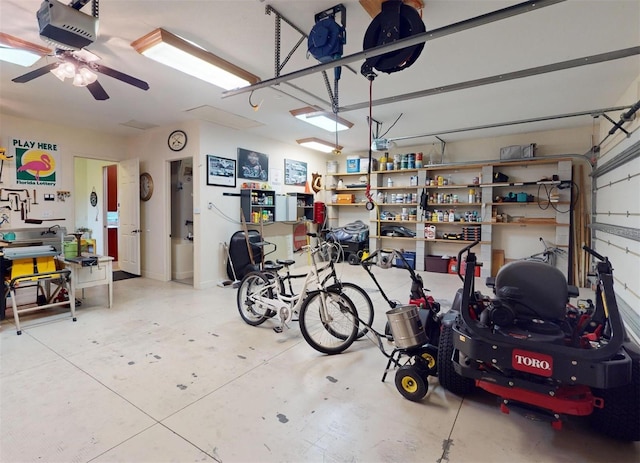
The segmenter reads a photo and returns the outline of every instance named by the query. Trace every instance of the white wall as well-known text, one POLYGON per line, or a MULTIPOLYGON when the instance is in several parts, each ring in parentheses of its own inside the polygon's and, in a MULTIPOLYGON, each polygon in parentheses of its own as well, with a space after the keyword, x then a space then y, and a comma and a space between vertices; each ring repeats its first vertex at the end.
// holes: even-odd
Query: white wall
MULTIPOLYGON (((75 216, 76 212, 75 203, 77 193, 74 183, 74 157, 81 157, 116 161, 126 157, 126 142, 124 138, 87 130, 80 130, 51 123, 45 123, 1 114, 0 119, 0 144, 7 149, 7 155, 14 155, 13 149, 9 144, 11 138, 17 138, 49 143, 57 145, 61 164, 57 168, 57 184, 53 186, 36 186, 38 205, 32 205, 29 217, 40 218, 50 214, 52 218, 64 217, 66 221, 45 222, 41 225, 26 224, 21 220, 19 211, 11 211, 11 223, 2 225, 2 231, 11 228, 33 228, 57 224, 65 227, 71 233, 76 227, 75 216), (72 196, 64 201, 57 200, 44 202, 44 193, 56 195, 57 191, 70 191, 72 196)), ((15 162, 4 162, 1 188, 23 188, 15 183, 15 162)), ((86 200, 88 205, 89 198, 87 193, 86 200)))
MULTIPOLYGON (((166 281, 170 280, 170 234, 171 226, 168 212, 170 207, 170 161, 189 157, 193 157, 194 286, 198 288, 210 287, 227 278, 223 242, 228 242, 232 234, 240 229, 240 196, 224 196, 223 193, 239 194, 242 183, 247 180, 237 179, 236 188, 206 185, 206 155, 215 155, 236 160, 238 147, 253 150, 269 155, 269 169, 278 169, 284 174, 284 159, 293 159, 307 162, 309 180, 312 172, 324 172, 326 165, 324 156, 303 148, 284 144, 248 133, 224 128, 206 122, 192 121, 191 123, 171 127, 150 129, 131 140, 128 149, 129 156, 140 158, 140 172, 149 172, 154 180, 154 193, 150 200, 141 204, 142 253, 142 273, 147 277, 166 281), (186 147, 178 153, 172 152, 167 145, 167 137, 174 129, 183 129, 189 138, 186 147), (209 202, 213 208, 208 209, 209 202)), ((278 243, 280 257, 288 256, 293 250, 287 249, 291 226, 279 224, 265 227, 264 237, 278 243)), ((302 187, 269 184, 277 193, 304 192, 302 187)))

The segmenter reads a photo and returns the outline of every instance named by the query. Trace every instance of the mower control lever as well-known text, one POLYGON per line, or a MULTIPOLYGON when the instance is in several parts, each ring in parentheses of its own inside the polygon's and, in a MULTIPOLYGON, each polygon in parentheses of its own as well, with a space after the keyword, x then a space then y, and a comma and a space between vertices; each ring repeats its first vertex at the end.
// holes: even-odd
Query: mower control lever
POLYGON ((596 251, 585 245, 583 245, 582 249, 603 262, 607 260, 608 259, 604 257, 598 253, 596 251))

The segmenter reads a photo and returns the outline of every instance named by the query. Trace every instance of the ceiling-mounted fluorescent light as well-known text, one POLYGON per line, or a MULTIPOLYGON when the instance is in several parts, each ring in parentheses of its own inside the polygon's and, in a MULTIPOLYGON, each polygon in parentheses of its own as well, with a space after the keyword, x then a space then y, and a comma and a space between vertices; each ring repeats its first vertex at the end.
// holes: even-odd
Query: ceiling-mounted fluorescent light
POLYGON ((51 49, 23 40, 5 33, 0 32, 0 61, 4 61, 26 67, 29 67, 36 63, 39 59, 48 54, 53 53, 51 49))
POLYGON ((296 140, 298 144, 305 147, 324 152, 329 153, 335 151, 341 151, 343 147, 314 137, 313 137, 296 140))
POLYGON ((289 112, 298 119, 328 131, 333 132, 350 129, 354 124, 337 115, 317 108, 308 107, 292 110, 289 112))
POLYGON ((222 88, 228 90, 255 84, 261 81, 258 77, 192 43, 161 28, 158 28, 131 43, 132 47, 139 53, 161 63, 222 88))

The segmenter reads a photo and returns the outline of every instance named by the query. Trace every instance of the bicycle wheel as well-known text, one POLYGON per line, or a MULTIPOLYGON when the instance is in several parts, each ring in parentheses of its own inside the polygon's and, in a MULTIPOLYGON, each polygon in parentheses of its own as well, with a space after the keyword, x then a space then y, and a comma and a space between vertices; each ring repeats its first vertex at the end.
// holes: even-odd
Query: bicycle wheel
POLYGON ((274 313, 264 302, 260 302, 257 298, 263 298, 274 299, 273 291, 268 278, 260 272, 249 272, 242 280, 238 289, 237 296, 237 304, 239 312, 243 320, 249 325, 256 326, 261 324, 274 313))
POLYGON ((372 325, 374 318, 374 311, 373 304, 369 296, 364 289, 353 283, 347 282, 341 282, 330 286, 330 288, 335 288, 339 290, 350 299, 356 309, 359 319, 363 325, 359 330, 357 334, 358 339, 364 336, 372 325))
POLYGON ((358 322, 355 316, 356 310, 351 301, 337 290, 333 289, 311 293, 305 300, 300 310, 299 319, 300 330, 304 338, 311 347, 320 352, 327 354, 335 354, 340 353, 349 347, 355 340, 358 332, 358 322))

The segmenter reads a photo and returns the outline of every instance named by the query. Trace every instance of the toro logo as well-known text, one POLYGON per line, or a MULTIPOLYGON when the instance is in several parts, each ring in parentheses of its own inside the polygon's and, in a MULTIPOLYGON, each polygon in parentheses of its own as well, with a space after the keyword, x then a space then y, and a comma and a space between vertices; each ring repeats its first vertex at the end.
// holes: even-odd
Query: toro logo
POLYGON ((512 352, 512 367, 517 370, 546 377, 550 377, 553 372, 553 358, 548 355, 521 350, 515 349, 512 352))

